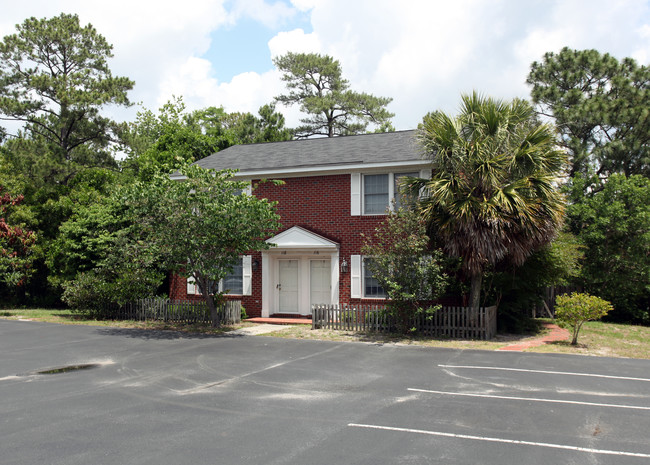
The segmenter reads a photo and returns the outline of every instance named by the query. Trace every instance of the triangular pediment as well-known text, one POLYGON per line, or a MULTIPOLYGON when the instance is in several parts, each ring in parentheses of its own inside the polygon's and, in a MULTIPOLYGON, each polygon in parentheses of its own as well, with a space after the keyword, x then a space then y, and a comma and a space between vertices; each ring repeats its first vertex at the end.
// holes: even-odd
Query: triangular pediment
POLYGON ((298 226, 295 226, 273 237, 266 240, 267 243, 272 244, 278 249, 338 249, 338 244, 317 234, 298 226))

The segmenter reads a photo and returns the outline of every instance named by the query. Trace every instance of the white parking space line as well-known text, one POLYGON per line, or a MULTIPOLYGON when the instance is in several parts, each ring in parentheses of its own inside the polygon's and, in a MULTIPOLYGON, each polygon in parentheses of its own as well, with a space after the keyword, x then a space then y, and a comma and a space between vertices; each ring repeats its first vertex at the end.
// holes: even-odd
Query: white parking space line
POLYGON ((565 372, 559 371, 553 371, 537 370, 513 368, 502 367, 482 366, 446 365, 440 364, 437 366, 444 368, 473 369, 503 371, 524 372, 531 373, 554 374, 574 376, 592 377, 599 378, 623 380, 646 382, 650 382, 650 378, 645 378, 627 377, 607 375, 588 373, 565 372))
POLYGON ((646 458, 650 458, 650 454, 621 451, 597 449, 558 444, 536 442, 499 438, 469 435, 405 428, 376 425, 350 423, 348 426, 351 427, 401 432, 428 435, 433 436, 472 440, 519 445, 523 445, 559 449, 596 454, 646 458))
POLYGON ((650 410, 650 407, 642 406, 611 404, 576 401, 535 398, 521 397, 505 396, 482 394, 469 393, 451 392, 430 390, 411 388, 407 388, 410 391, 445 395, 486 398, 510 400, 517 400, 537 402, 557 403, 566 404, 571 404, 600 407, 608 407, 641 410, 650 410))

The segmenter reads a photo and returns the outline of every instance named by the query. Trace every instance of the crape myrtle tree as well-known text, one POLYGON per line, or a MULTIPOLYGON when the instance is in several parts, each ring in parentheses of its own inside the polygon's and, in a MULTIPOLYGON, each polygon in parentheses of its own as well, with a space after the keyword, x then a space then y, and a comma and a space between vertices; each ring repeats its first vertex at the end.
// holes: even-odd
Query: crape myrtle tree
POLYGON ((552 240, 561 226, 564 212, 564 199, 557 188, 558 178, 565 168, 565 156, 557 147, 554 131, 551 126, 537 122, 533 108, 528 102, 518 99, 508 102, 481 96, 476 93, 462 96, 461 112, 454 118, 440 111, 428 114, 418 128, 417 137, 423 153, 432 160, 432 179, 412 180, 413 193, 426 192, 419 202, 420 211, 428 223, 428 230, 431 235, 437 235, 444 250, 449 256, 462 258, 462 269, 470 279, 470 307, 478 310, 483 273, 487 267, 506 260, 516 265, 522 265, 530 254, 552 240))
POLYGON ((26 230, 20 226, 8 224, 6 220, 6 216, 10 207, 17 205, 22 201, 23 196, 13 196, 6 192, 4 188, 0 185, 0 282, 10 286, 16 286, 21 284, 31 271, 32 253, 36 237, 32 231, 26 230))
POLYGON ((447 277, 443 270, 443 258, 441 250, 430 248, 425 219, 415 210, 400 209, 395 212, 389 212, 386 220, 381 223, 370 236, 365 237, 362 253, 368 257, 365 264, 386 294, 388 310, 397 323, 398 331, 407 332, 414 317, 431 315, 442 306, 434 301, 442 296, 447 285, 447 277))
POLYGON ((567 149, 571 163, 570 176, 580 173, 586 176, 593 176, 597 188, 613 173, 622 173, 628 176, 636 174, 650 176, 650 69, 629 58, 625 58, 620 61, 608 54, 602 54, 595 50, 573 50, 565 47, 558 53, 547 52, 541 61, 533 63, 527 81, 532 87, 531 94, 533 101, 542 115, 552 118, 560 132, 562 145, 567 149))
POLYGON ((280 72, 289 92, 276 97, 276 101, 288 106, 297 104, 307 116, 300 121, 304 124, 294 130, 297 138, 306 138, 312 136, 335 136, 365 133, 370 123, 383 131, 393 129, 389 121, 394 115, 385 108, 393 98, 378 97, 371 94, 356 92, 349 89, 349 82, 342 77, 342 70, 339 61, 329 56, 312 53, 288 53, 272 60, 280 72))
POLYGON ((194 279, 210 311, 213 326, 220 326, 217 308, 223 297, 218 290, 218 282, 230 272, 241 255, 270 247, 264 240, 280 226, 274 203, 243 193, 248 183, 233 180, 234 172, 230 170, 220 171, 207 170, 195 165, 188 165, 179 170, 185 180, 172 180, 168 175, 158 175, 149 183, 138 182, 131 191, 127 200, 132 221, 138 224, 142 232, 142 239, 163 258, 168 268, 185 277, 194 279))

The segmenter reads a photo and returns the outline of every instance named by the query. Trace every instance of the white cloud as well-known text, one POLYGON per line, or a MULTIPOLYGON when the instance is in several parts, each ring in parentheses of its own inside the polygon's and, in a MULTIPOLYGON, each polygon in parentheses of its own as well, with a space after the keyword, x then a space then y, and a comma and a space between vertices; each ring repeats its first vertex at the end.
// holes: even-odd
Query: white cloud
MULTIPOLYGON (((531 61, 540 59, 545 51, 558 51, 561 47, 594 48, 620 57, 633 56, 645 65, 650 57, 650 5, 644 0, 460 0, 452 2, 440 0, 285 0, 186 0, 180 3, 174 0, 116 0, 112 2, 93 2, 85 0, 34 0, 27 2, 13 2, 5 6, 0 21, 0 35, 14 32, 14 25, 29 16, 50 17, 64 12, 78 12, 83 23, 91 22, 115 47, 115 57, 111 64, 114 74, 129 77, 137 82, 131 98, 155 109, 174 94, 182 95, 190 108, 221 104, 229 111, 253 111, 285 90, 276 70, 261 73, 247 72, 235 76, 228 82, 217 82, 213 64, 202 58, 210 47, 237 47, 237 44, 211 44, 210 35, 221 27, 237 28, 242 19, 252 19, 262 28, 272 27, 277 33, 268 43, 269 56, 274 57, 290 51, 327 53, 339 60, 353 89, 395 98, 389 109, 396 113, 395 124, 398 129, 414 128, 428 111, 439 109, 452 112, 457 108, 460 94, 475 89, 487 94, 505 98, 529 96, 525 81, 531 61), (310 15, 312 31, 301 29, 291 22, 300 13, 310 15)), ((285 112, 289 124, 298 124, 297 108, 293 107, 285 112)))
POLYGON ((296 15, 296 10, 290 7, 286 4, 279 1, 269 5, 265 0, 236 0, 231 12, 235 19, 242 17, 248 17, 268 27, 276 27, 296 15))
POLYGON ((270 40, 268 44, 271 55, 271 57, 275 57, 283 55, 288 52, 301 53, 319 53, 323 50, 320 40, 316 34, 306 34, 303 29, 296 29, 291 31, 278 33, 275 37, 270 40))

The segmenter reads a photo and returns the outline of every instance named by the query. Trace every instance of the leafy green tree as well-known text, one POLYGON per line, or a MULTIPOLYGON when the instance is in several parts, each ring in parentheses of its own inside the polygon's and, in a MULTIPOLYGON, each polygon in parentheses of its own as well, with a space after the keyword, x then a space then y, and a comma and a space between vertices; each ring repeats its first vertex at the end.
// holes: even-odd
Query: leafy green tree
POLYGON ((568 151, 572 165, 570 174, 596 175, 602 181, 613 173, 622 173, 628 176, 635 174, 650 176, 650 86, 650 68, 638 65, 631 57, 620 61, 608 54, 601 54, 595 50, 573 50, 565 47, 557 54, 547 52, 541 62, 533 62, 527 81, 532 87, 531 94, 542 115, 553 118, 562 136, 562 143, 568 151))
POLYGON ((0 288, 0 298, 15 299, 19 305, 59 305, 60 290, 57 282, 50 279, 53 271, 48 265, 57 253, 56 241, 60 234, 60 226, 85 205, 96 203, 113 191, 116 185, 123 181, 125 175, 109 168, 98 168, 84 167, 74 174, 70 170, 74 162, 62 162, 53 155, 45 141, 22 138, 10 138, 0 149, 0 183, 4 184, 13 192, 21 192, 24 196, 23 202, 11 209, 10 218, 11 224, 23 224, 26 229, 33 230, 39 238, 32 250, 32 272, 28 280, 19 288, 7 295, 0 288))
POLYGON ((349 82, 343 78, 340 63, 329 56, 311 53, 307 54, 290 52, 273 60, 276 67, 283 73, 282 80, 286 82, 289 93, 275 97, 276 101, 286 105, 299 105, 302 112, 309 116, 301 120, 303 125, 295 129, 297 138, 305 138, 317 135, 332 137, 340 135, 358 134, 366 132, 369 124, 387 128, 386 124, 394 115, 385 108, 392 99, 349 90, 349 82))
POLYGON ((167 174, 180 168, 183 164, 196 161, 233 145, 285 140, 291 140, 292 131, 284 127, 284 117, 275 111, 274 105, 265 105, 260 108, 260 119, 249 113, 228 113, 222 108, 210 107, 188 113, 181 98, 176 98, 163 105, 156 116, 150 109, 138 113, 137 119, 123 136, 129 156, 123 165, 126 170, 135 172, 141 180, 150 180, 155 175, 161 173, 167 174))
POLYGON ((62 300, 75 310, 102 318, 102 312, 108 309, 113 304, 121 305, 142 298, 152 297, 160 287, 165 275, 165 270, 161 268, 161 263, 154 250, 149 249, 142 242, 135 239, 132 234, 138 228, 126 227, 115 234, 104 245, 103 259, 98 261, 95 267, 86 271, 79 272, 74 279, 62 282, 63 291, 62 300))
POLYGON ((23 223, 37 234, 39 240, 33 250, 34 272, 30 281, 20 288, 25 300, 58 295, 50 289, 47 280, 49 271, 45 262, 51 251, 49 247, 58 234, 60 224, 69 218, 78 204, 89 201, 101 190, 97 183, 110 183, 114 177, 106 173, 119 167, 111 154, 119 125, 102 114, 107 105, 129 105, 127 94, 134 84, 126 78, 113 76, 107 63, 112 55, 112 47, 91 25, 81 26, 76 15, 62 14, 50 19, 31 18, 18 25, 16 33, 5 37, 0 43, 0 119, 24 123, 20 131, 6 138, 0 147, 0 181, 14 191, 24 194, 24 201, 11 214, 13 222, 23 223))
POLYGON ((519 266, 536 250, 548 243, 554 238, 562 222, 564 211, 564 198, 555 186, 565 166, 565 157, 556 145, 553 128, 535 121, 533 107, 522 99, 508 102, 483 97, 475 94, 462 96, 461 114, 453 118, 439 111, 427 115, 418 130, 418 139, 422 149, 432 162, 432 178, 411 181, 413 193, 426 192, 420 201, 420 210, 427 222, 429 234, 438 236, 445 252, 452 257, 461 257, 463 269, 470 279, 470 306, 475 309, 479 308, 482 278, 487 266, 507 261, 519 266))
POLYGON ((26 130, 35 138, 41 137, 54 147, 57 156, 64 160, 81 161, 88 154, 78 149, 92 145, 103 148, 110 142, 115 123, 100 114, 100 109, 106 105, 129 105, 127 93, 133 86, 133 82, 124 77, 113 77, 107 63, 112 54, 112 46, 90 25, 81 27, 77 15, 62 14, 50 19, 29 18, 17 27, 18 33, 5 37, 0 44, 0 115, 4 115, 3 119, 26 122, 26 130))
POLYGON ((577 341, 580 330, 585 322, 599 319, 603 317, 612 310, 612 305, 607 301, 588 294, 578 293, 575 292, 570 295, 561 295, 556 297, 556 318, 561 326, 571 328, 572 332, 572 345, 577 345, 577 341))
POLYGON ((12 286, 20 285, 31 272, 32 256, 32 250, 37 237, 32 231, 26 230, 20 226, 8 224, 5 218, 9 208, 18 204, 22 201, 22 196, 12 196, 6 192, 2 193, 5 189, 0 185, 0 282, 12 286))
POLYGON ((586 180, 578 175, 574 182, 573 201, 568 208, 568 225, 578 235, 585 248, 585 257, 582 274, 587 291, 612 302, 615 310, 607 317, 617 320, 650 323, 650 179, 636 174, 628 178, 621 174, 611 175, 600 192, 583 195, 586 180))
POLYGON ((546 296, 547 288, 557 286, 565 286, 579 282, 584 254, 584 247, 575 235, 562 230, 553 241, 536 251, 520 266, 515 266, 510 263, 503 263, 496 266, 486 274, 484 289, 486 290, 486 302, 497 302, 499 309, 499 327, 504 330, 514 332, 521 332, 535 325, 530 319, 530 310, 542 304, 546 296))
POLYGON ((365 263, 386 294, 388 310, 398 323, 398 329, 404 332, 408 331, 411 318, 424 314, 431 314, 441 307, 434 302, 443 294, 447 284, 447 277, 443 271, 442 251, 429 248, 429 239, 426 233, 426 222, 417 212, 401 209, 396 212, 390 212, 386 220, 376 228, 373 235, 365 238, 365 243, 362 249, 363 254, 370 257, 365 263))
POLYGON ((279 227, 279 217, 276 213, 274 203, 240 192, 246 188, 246 183, 232 180, 233 171, 216 172, 192 165, 183 167, 180 172, 186 176, 185 181, 173 181, 167 176, 157 176, 149 183, 137 183, 129 194, 128 203, 131 217, 142 233, 142 240, 150 250, 155 250, 161 253, 168 268, 186 277, 193 277, 210 310, 213 326, 220 324, 216 306, 222 298, 217 285, 232 269, 242 255, 251 251, 269 248, 264 239, 279 227))
POLYGON ((287 141, 293 138, 294 129, 285 128, 285 118, 280 112, 276 111, 275 103, 270 103, 260 107, 258 112, 259 116, 255 124, 256 128, 256 135, 253 140, 254 143, 287 141))
POLYGON ((57 237, 52 241, 46 261, 50 273, 48 278, 51 283, 56 286, 62 285, 77 278, 79 274, 97 268, 108 258, 119 254, 117 244, 123 242, 119 239, 125 236, 130 224, 127 218, 126 206, 121 201, 123 188, 117 188, 116 192, 111 195, 94 195, 91 201, 78 204, 70 218, 61 224, 57 237))

